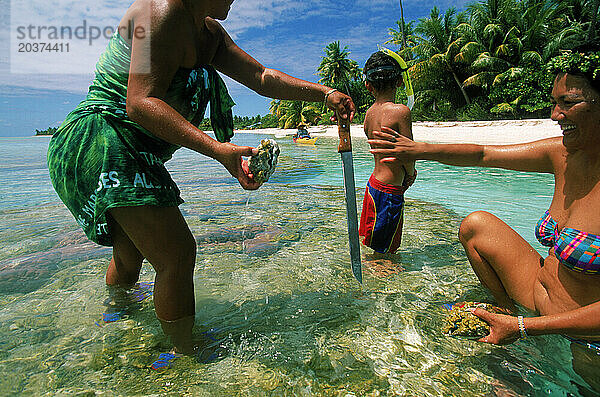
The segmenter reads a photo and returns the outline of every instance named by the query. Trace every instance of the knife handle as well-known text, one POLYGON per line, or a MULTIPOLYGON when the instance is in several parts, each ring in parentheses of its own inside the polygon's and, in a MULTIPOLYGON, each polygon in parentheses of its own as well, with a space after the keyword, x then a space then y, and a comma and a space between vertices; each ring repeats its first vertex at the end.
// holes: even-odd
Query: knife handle
POLYGON ((342 119, 340 115, 337 113, 338 133, 340 141, 338 148, 338 153, 348 152, 352 152, 351 138, 350 127, 350 123, 348 119, 342 119))

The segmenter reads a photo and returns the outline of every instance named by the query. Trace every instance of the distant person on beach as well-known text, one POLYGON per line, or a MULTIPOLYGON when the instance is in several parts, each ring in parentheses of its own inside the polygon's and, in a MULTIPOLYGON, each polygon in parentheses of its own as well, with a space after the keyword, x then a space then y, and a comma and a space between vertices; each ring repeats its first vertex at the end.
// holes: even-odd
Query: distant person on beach
MULTIPOLYGON (((363 244, 371 248, 376 252, 382 254, 395 253, 401 243, 404 207, 404 193, 413 183, 416 177, 415 161, 398 162, 381 162, 381 155, 374 154, 375 167, 366 186, 359 229, 359 235, 363 237, 363 244)), ((366 87, 376 100, 366 113, 364 123, 364 131, 368 138, 373 138, 373 132, 387 127, 398 132, 407 139, 412 139, 411 111, 407 106, 395 103, 397 89, 403 85, 402 74, 403 70, 398 61, 386 53, 379 51, 372 54, 365 64, 364 71, 366 87)))
POLYGON ((113 255, 106 273, 106 285, 129 288, 137 282, 144 258, 155 268, 154 305, 163 330, 170 338, 176 352, 193 353, 197 345, 192 339, 195 310, 193 275, 196 258, 196 241, 178 207, 182 202, 179 190, 164 165, 178 148, 185 147, 219 161, 244 189, 257 189, 260 185, 253 178, 243 157, 254 154, 253 148, 228 143, 233 134, 232 101, 218 71, 247 86, 259 94, 273 98, 314 102, 323 101, 344 118, 352 120, 355 108, 350 97, 331 88, 292 77, 277 70, 266 68, 236 45, 218 21, 227 18, 233 0, 136 0, 127 11, 97 64, 95 76, 85 100, 70 113, 51 140, 48 153, 48 166, 55 190, 90 239, 99 244, 113 247, 113 255), (203 118, 208 101, 211 107, 210 116, 216 140, 197 128, 203 118))
POLYGON ((297 129, 296 133, 294 134, 293 138, 297 139, 299 138, 303 138, 310 139, 311 137, 307 129, 305 124, 300 124, 297 129))
POLYGON ((474 270, 483 285, 489 289, 498 303, 516 314, 516 303, 539 315, 525 318, 491 313, 479 308, 473 313, 490 324, 491 332, 480 341, 497 344, 506 344, 529 335, 562 334, 571 342, 574 368, 596 391, 600 390, 600 49, 596 46, 566 52, 550 61, 549 68, 555 77, 551 97, 553 104, 551 118, 562 128, 563 136, 515 145, 431 144, 413 141, 387 127, 375 133, 369 143, 383 165, 424 159, 457 166, 494 167, 529 172, 552 173, 555 179, 554 194, 549 208, 541 217, 535 228, 535 234, 540 243, 549 249, 547 257, 543 257, 508 225, 490 213, 479 211, 468 215, 460 225, 459 238, 474 270))

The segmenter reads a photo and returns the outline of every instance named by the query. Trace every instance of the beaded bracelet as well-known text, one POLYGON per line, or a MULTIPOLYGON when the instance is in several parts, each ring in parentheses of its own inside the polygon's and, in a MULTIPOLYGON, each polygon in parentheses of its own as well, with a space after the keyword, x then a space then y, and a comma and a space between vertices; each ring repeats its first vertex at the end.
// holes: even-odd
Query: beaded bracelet
POLYGON ((339 90, 336 89, 332 89, 328 91, 325 95, 324 101, 326 104, 329 96, 329 95, 339 90))
POLYGON ((520 333, 520 337, 522 338, 526 338, 528 336, 525 328, 523 316, 518 316, 518 325, 520 333))

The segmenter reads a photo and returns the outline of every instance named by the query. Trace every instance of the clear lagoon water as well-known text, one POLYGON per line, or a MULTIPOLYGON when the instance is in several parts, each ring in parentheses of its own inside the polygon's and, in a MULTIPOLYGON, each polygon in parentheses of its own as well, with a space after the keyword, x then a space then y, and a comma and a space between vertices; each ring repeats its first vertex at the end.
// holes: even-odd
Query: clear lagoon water
MULTIPOLYGON (((442 335, 443 303, 464 300, 492 301, 473 274, 457 237, 459 221, 473 210, 484 209, 504 219, 543 253, 533 234, 533 226, 550 203, 553 184, 552 176, 486 169, 448 167, 432 162, 418 162, 419 179, 407 193, 403 244, 388 264, 377 260, 363 247, 364 284, 361 288, 350 272, 341 168, 336 139, 320 137, 315 146, 294 145, 289 137, 278 139, 282 150, 278 169, 269 182, 253 193, 246 192, 214 161, 182 148, 167 165, 187 201, 180 207, 199 242, 195 280, 197 332, 214 329, 227 353, 221 360, 203 364, 190 357, 178 358, 170 369, 158 373, 148 367, 168 346, 154 314, 151 298, 132 308, 124 320, 98 326, 108 294, 103 277, 112 251, 88 242, 52 189, 46 167, 47 137, 0 138, 0 395, 109 395, 288 396, 382 396, 579 395, 576 384, 584 382, 572 371, 569 345, 559 336, 535 337, 506 346, 493 346, 442 335)), ((359 211, 365 185, 373 166, 365 140, 353 140, 359 211)), ((238 133, 233 143, 255 146, 264 136, 238 133)), ((141 281, 152 281, 155 273, 147 263, 142 270, 141 281)))

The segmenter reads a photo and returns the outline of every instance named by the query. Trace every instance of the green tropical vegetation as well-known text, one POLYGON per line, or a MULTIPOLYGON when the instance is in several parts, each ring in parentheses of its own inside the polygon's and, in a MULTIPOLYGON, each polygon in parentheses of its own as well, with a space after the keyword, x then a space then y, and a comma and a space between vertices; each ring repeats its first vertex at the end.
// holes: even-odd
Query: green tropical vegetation
MULTIPOLYGON (((463 12, 452 8, 443 12, 434 6, 427 17, 405 23, 403 16, 389 30, 389 38, 384 45, 395 50, 407 61, 415 92, 415 105, 412 111, 413 120, 458 121, 504 119, 543 118, 548 116, 550 107, 549 96, 553 78, 546 71, 546 66, 551 58, 582 43, 598 42, 600 38, 597 31, 600 0, 481 0, 470 3, 463 12)), ((325 47, 321 62, 316 69, 319 82, 348 94, 353 98, 358 111, 354 121, 360 123, 373 99, 364 87, 362 71, 357 62, 350 58, 351 50, 336 40, 325 47)), ((268 128, 295 128, 301 123, 312 125, 330 123, 332 112, 321 103, 280 100, 272 100, 268 115, 251 117, 234 117, 235 129, 268 128)), ((402 90, 398 90, 397 101, 405 101, 406 97, 402 90)), ((205 119, 200 127, 210 131, 209 119, 205 119)))
MULTIPOLYGON (((459 121, 476 120, 543 118, 548 116, 550 107, 549 96, 553 79, 546 71, 547 62, 562 51, 583 43, 598 40, 597 28, 600 0, 481 0, 472 3, 462 12, 452 8, 442 12, 434 6, 427 17, 405 23, 402 17, 389 31, 389 38, 385 45, 395 50, 407 61, 415 92, 416 103, 412 111, 413 120, 459 121)), ((351 95, 357 107, 355 122, 361 122, 373 100, 363 86, 359 65, 350 58, 351 51, 337 41, 327 45, 317 70, 320 82, 351 95)), ((328 124, 332 113, 319 104, 291 104, 286 101, 271 101, 270 115, 279 120, 278 126, 287 128, 295 123, 328 124), (299 109, 311 108, 305 117, 299 109), (314 109, 321 107, 321 115, 314 115, 314 109)), ((397 101, 405 101, 405 94, 399 90, 397 101)))
POLYGON ((43 130, 36 129, 35 131, 35 135, 38 136, 52 135, 57 131, 58 127, 48 127, 47 129, 43 130))

